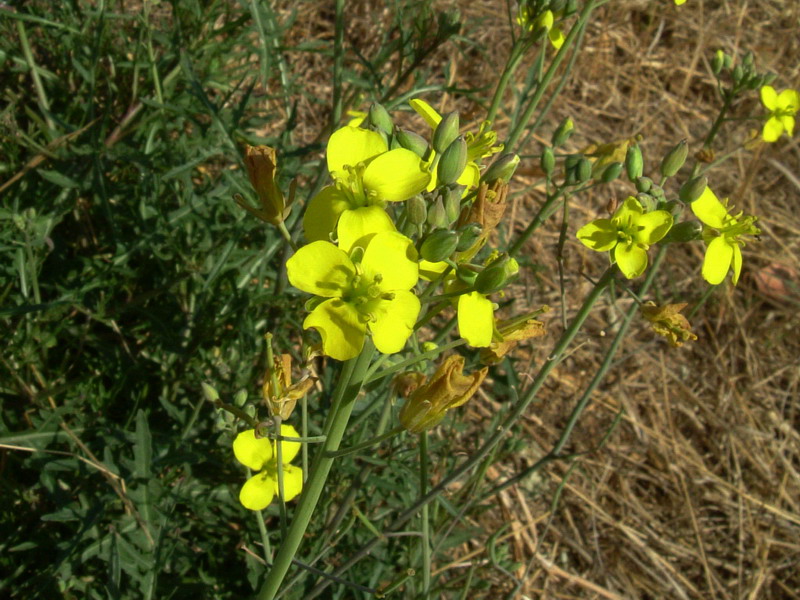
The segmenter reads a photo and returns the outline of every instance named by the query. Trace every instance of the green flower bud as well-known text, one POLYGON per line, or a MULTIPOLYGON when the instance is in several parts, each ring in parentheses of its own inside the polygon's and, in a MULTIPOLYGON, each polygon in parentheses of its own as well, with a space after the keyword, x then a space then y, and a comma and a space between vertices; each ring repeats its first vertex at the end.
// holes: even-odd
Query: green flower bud
POLYGON ((435 130, 432 141, 434 150, 438 153, 444 152, 459 135, 459 116, 457 111, 453 111, 442 118, 435 130))
POLYGON ((682 202, 689 204, 699 198, 705 190, 708 184, 708 181, 706 177, 701 176, 690 180, 684 183, 679 192, 679 197, 682 202))
POLYGON ((491 164, 483 175, 482 180, 491 183, 498 180, 508 183, 513 175, 520 161, 520 157, 513 153, 507 153, 500 157, 491 164))
POLYGON ((658 208, 660 210, 664 210, 672 214, 675 219, 682 214, 684 208, 682 203, 672 200, 673 201, 661 202, 658 208))
POLYGON ((667 243, 683 243, 690 242, 702 239, 703 226, 700 222, 692 220, 679 223, 673 226, 663 239, 662 242, 667 243))
POLYGON ((246 402, 248 397, 248 393, 246 389, 242 389, 237 392, 234 396, 234 405, 238 407, 244 406, 246 402))
POLYGON ((219 401, 219 395, 216 389, 208 384, 204 383, 201 383, 201 387, 206 400, 213 403, 219 401))
POLYGON ((482 228, 476 223, 471 223, 461 227, 458 231, 459 235, 459 242, 457 246, 457 251, 463 251, 467 250, 473 246, 480 236, 482 232, 482 228))
POLYGON ((552 149, 548 147, 549 148, 545 148, 541 156, 540 163, 542 169, 549 178, 551 176, 555 167, 555 157, 552 149))
POLYGON ((572 134, 574 130, 574 122, 569 118, 565 118, 559 125, 553 134, 551 140, 551 145, 554 147, 558 147, 564 144, 572 134))
POLYGON ((444 204, 446 216, 449 224, 453 223, 459 218, 461 211, 461 199, 465 186, 449 186, 443 190, 444 194, 444 204))
POLYGON ((688 155, 688 145, 686 140, 681 140, 673 149, 668 152, 662 161, 660 170, 663 176, 668 177, 675 175, 678 172, 685 162, 688 155))
POLYGON ((577 12, 577 0, 567 0, 563 12, 563 17, 565 18, 571 16, 577 12))
POLYGON ((449 226, 449 222, 448 222, 445 208, 442 200, 439 196, 429 208, 427 218, 428 224, 436 228, 445 228, 449 226))
POLYGON ((467 145, 463 136, 459 136, 444 150, 438 165, 437 171, 439 183, 444 185, 455 183, 463 172, 467 161, 467 145))
POLYGON ((456 275, 459 280, 471 287, 473 286, 478 273, 472 269, 464 265, 459 265, 456 271, 456 275))
POLYGON ((551 0, 547 8, 554 13, 559 13, 564 9, 566 4, 566 0, 551 0))
POLYGON ((645 213, 648 213, 657 210, 657 203, 656 199, 652 196, 646 193, 639 193, 636 197, 639 202, 643 208, 645 213))
POLYGON ((663 188, 662 188, 654 183, 648 193, 652 196, 659 201, 665 201, 665 194, 663 188))
POLYGON ((579 154, 574 154, 566 157, 564 164, 565 166, 565 170, 570 171, 575 169, 583 156, 579 154))
POLYGON ((428 154, 429 146, 427 141, 421 136, 413 132, 403 129, 399 129, 397 132, 395 137, 401 147, 408 149, 424 159, 428 154))
POLYGON ((723 51, 718 49, 715 54, 711 62, 711 68, 714 75, 719 75, 724 65, 725 55, 723 51))
POLYGON ((592 163, 586 157, 582 157, 578 163, 576 170, 576 175, 579 182, 585 182, 591 179, 592 175, 592 163))
POLYGON ((740 65, 736 65, 733 70, 732 77, 735 83, 739 84, 744 75, 744 68, 740 65))
POLYGON ((599 180, 603 183, 609 183, 617 179, 621 173, 623 168, 623 164, 619 162, 614 162, 607 166, 604 170, 599 180))
POLYGON ((408 200, 405 205, 408 218, 408 221, 415 226, 423 225, 427 218, 427 206, 424 198, 420 195, 416 195, 408 200))
POLYGON ((433 262, 441 261, 449 257, 455 251, 459 241, 459 237, 457 233, 453 231, 445 229, 439 229, 426 236, 420 248, 420 255, 426 260, 433 262))
POLYGON ((726 54, 724 57, 724 68, 729 69, 730 69, 733 63, 733 58, 730 56, 726 54))
POLYGON ((509 283, 519 273, 519 266, 516 260, 507 255, 503 255, 490 264, 482 271, 478 275, 475 280, 474 287, 480 293, 486 295, 499 291, 509 283))
POLYGON ((777 74, 773 73, 768 73, 764 75, 763 84, 764 85, 769 85, 773 83, 776 79, 777 78, 777 74))
POLYGON ((391 135, 394 127, 391 117, 384 107, 378 103, 373 103, 369 109, 369 121, 374 127, 388 135, 391 135))
POLYGON ((632 145, 628 147, 625 160, 625 167, 628 178, 632 182, 637 182, 635 181, 643 175, 643 157, 640 148, 636 145, 632 145))
POLYGON ((653 185, 652 179, 645 177, 640 177, 634 181, 635 185, 638 192, 645 193, 649 192, 649 191, 653 185))

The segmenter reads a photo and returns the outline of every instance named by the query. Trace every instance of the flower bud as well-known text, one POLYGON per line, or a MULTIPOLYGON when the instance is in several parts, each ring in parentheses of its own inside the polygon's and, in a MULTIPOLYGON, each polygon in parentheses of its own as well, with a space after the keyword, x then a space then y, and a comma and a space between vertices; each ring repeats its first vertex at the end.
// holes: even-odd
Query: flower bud
POLYGON ((285 220, 287 209, 285 200, 275 180, 277 168, 277 159, 275 149, 267 146, 252 146, 246 145, 244 161, 251 184, 259 198, 261 209, 254 209, 242 201, 238 204, 259 218, 276 226, 285 220))
POLYGON ((641 151, 638 145, 630 145, 627 151, 625 161, 625 167, 627 175, 630 181, 634 182, 642 176, 643 172, 643 159, 641 151))
POLYGON ((701 176, 690 180, 684 183, 679 192, 679 197, 682 202, 689 204, 698 199, 703 193, 708 185, 708 181, 706 177, 701 176))
POLYGON ((205 399, 210 402, 215 403, 219 401, 219 395, 216 389, 210 385, 203 382, 201 386, 205 399))
POLYGON ((248 397, 248 393, 246 389, 242 389, 235 393, 233 401, 235 406, 240 407, 244 406, 246 402, 248 397))
POLYGON ((447 218, 448 224, 453 224, 458 220, 461 210, 461 198, 465 188, 464 186, 449 186, 443 189, 444 197, 444 201, 445 213, 447 218))
POLYGON ((419 194, 412 197, 405 203, 407 216, 410 223, 417 226, 422 225, 425 223, 427 216, 427 207, 424 198, 419 194))
POLYGON ((674 220, 682 214, 684 207, 682 203, 675 200, 660 203, 658 207, 659 210, 664 210, 668 212, 673 216, 674 220))
POLYGON ((400 145, 402 147, 412 151, 421 158, 426 158, 429 148, 428 142, 421 136, 413 132, 403 129, 399 129, 396 133, 395 138, 400 145))
POLYGON ((482 294, 487 295, 498 291, 507 285, 519 273, 519 266, 516 260, 507 255, 503 255, 490 264, 482 271, 478 275, 475 281, 475 290, 482 294))
POLYGON ((649 194, 659 201, 665 201, 665 193, 662 187, 655 184, 653 184, 651 188, 648 192, 649 194))
POLYGON ((459 135, 459 116, 456 110, 444 116, 439 123, 434 132, 432 142, 434 150, 438 153, 444 152, 459 135))
POLYGON ((650 190, 653 185, 653 180, 647 177, 639 177, 634 183, 637 191, 642 193, 646 193, 650 190))
POLYGON ((669 151, 662 161, 661 166, 661 174, 666 177, 674 176, 678 172, 685 162, 688 155, 688 146, 686 140, 681 140, 673 149, 669 151))
POLYGON ((381 104, 377 103, 373 103, 369 109, 369 121, 374 127, 388 135, 391 135, 393 130, 393 123, 389 114, 381 104))
POLYGON ((617 179, 621 173, 623 168, 623 164, 619 162, 613 162, 605 168, 599 180, 603 183, 609 183, 617 179))
POLYGON ((744 75, 744 71, 741 65, 737 64, 734 68, 732 74, 733 81, 738 84, 741 80, 744 75))
POLYGON ((564 7, 562 16, 565 18, 571 16, 577 12, 577 0, 567 0, 564 7))
POLYGON ((445 228, 449 226, 446 211, 441 197, 437 197, 429 208, 428 207, 427 221, 429 225, 435 228, 445 228))
POLYGON ((541 168, 548 177, 552 176, 555 166, 555 157, 552 149, 548 147, 543 150, 540 161, 541 168))
POLYGON ((420 250, 420 254, 423 259, 432 262, 438 262, 450 257, 455 250, 459 241, 459 237, 457 233, 453 231, 445 229, 439 229, 429 234, 422 243, 420 250))
POLYGON ((662 240, 665 243, 683 243, 690 242, 702 239, 703 226, 700 222, 692 220, 679 223, 673 226, 662 240))
POLYGON ((474 243, 478 240, 482 233, 482 228, 476 223, 470 223, 458 229, 459 237, 459 241, 456 249, 461 252, 471 248, 474 243))
POLYGON ((456 182, 463 172, 465 168, 467 160, 467 145, 463 136, 459 136, 449 145, 443 153, 439 162, 437 170, 438 180, 440 184, 448 185, 456 182))
POLYGON ((653 212, 653 211, 657 210, 657 202, 655 198, 649 194, 645 193, 640 193, 636 195, 636 198, 642 206, 645 213, 653 212))
POLYGON ((714 75, 719 75, 724 65, 725 57, 725 53, 720 49, 718 49, 715 54, 711 62, 711 68, 714 75))
POLYGON ((572 134, 574 129, 574 122, 569 118, 565 118, 559 125, 553 134, 551 141, 551 145, 554 147, 558 147, 564 144, 572 134))
POLYGON ((578 182, 582 183, 590 180, 592 176, 592 163, 585 157, 581 157, 576 168, 576 175, 578 182))
POLYGON ((520 157, 516 154, 512 153, 508 153, 501 156, 491 164, 483 175, 482 180, 491 183, 498 180, 508 183, 513 175, 520 161, 520 157))

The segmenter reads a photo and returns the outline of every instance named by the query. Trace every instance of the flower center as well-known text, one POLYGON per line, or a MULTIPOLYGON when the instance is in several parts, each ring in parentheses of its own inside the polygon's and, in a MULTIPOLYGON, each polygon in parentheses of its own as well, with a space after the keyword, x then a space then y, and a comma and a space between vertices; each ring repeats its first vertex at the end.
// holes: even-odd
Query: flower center
POLYGON ((356 166, 346 165, 343 167, 347 174, 343 177, 338 178, 335 182, 336 188, 346 197, 351 209, 359 208, 373 204, 376 200, 376 194, 364 187, 363 177, 366 167, 365 162, 360 162, 356 166))

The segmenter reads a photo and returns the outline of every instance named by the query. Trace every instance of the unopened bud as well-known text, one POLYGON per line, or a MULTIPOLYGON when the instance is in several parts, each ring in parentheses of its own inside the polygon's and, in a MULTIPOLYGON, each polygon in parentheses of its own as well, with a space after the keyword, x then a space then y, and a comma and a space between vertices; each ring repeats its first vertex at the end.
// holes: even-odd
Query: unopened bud
POLYGON ((240 407, 244 406, 246 402, 248 397, 248 393, 246 389, 240 389, 234 396, 233 402, 235 406, 240 407))
POLYGON ((698 199, 703 193, 708 185, 708 181, 706 177, 701 176, 690 180, 684 183, 679 192, 679 197, 682 202, 689 204, 698 199))
POLYGON ((652 179, 645 177, 640 177, 634 182, 636 188, 638 192, 645 193, 649 192, 649 191, 653 185, 652 179))
POLYGON ((373 103, 369 109, 369 121, 374 127, 388 135, 391 135, 393 130, 393 123, 389 114, 381 104, 377 103, 373 103))
POLYGON ((245 155, 244 160, 250 181, 259 198, 260 210, 254 209, 242 201, 240 205, 259 218, 276 226, 284 220, 287 212, 284 197, 275 180, 277 168, 277 158, 275 149, 267 146, 249 146, 245 147, 245 155))
POLYGON ((662 161, 661 166, 661 174, 666 177, 670 177, 676 174, 684 164, 688 155, 688 145, 686 140, 682 140, 671 150, 666 155, 662 161))
POLYGON ((567 0, 564 7, 563 12, 563 17, 569 17, 577 12, 577 0, 567 0))
POLYGON ((406 202, 406 210, 409 222, 414 225, 418 226, 425 223, 427 216, 427 208, 426 203, 423 197, 419 195, 415 195, 406 202))
POLYGON ((469 249, 478 239, 481 235, 482 231, 481 227, 476 223, 472 223, 464 226, 458 230, 459 236, 459 241, 457 247, 457 251, 464 251, 469 249))
POLYGON ((692 220, 679 223, 672 227, 662 241, 665 243, 684 243, 699 240, 702 238, 703 225, 700 222, 692 220))
POLYGON ((453 231, 444 229, 439 229, 428 235, 423 242, 420 248, 420 254, 423 259, 432 262, 438 262, 450 257, 457 247, 459 240, 458 234, 453 231))
POLYGON ((565 118, 559 125, 553 134, 551 141, 552 147, 558 147, 564 144, 572 134, 574 129, 574 122, 569 118, 565 118))
POLYGON ((576 170, 576 175, 579 182, 585 182, 591 179, 592 175, 592 164, 586 157, 582 157, 578 163, 576 170))
POLYGON ((444 151, 438 165, 437 173, 439 183, 444 185, 455 183, 463 172, 467 161, 467 144, 463 137, 459 135, 444 151))
POLYGON ((744 75, 744 71, 742 66, 738 64, 733 68, 732 77, 735 83, 739 84, 744 75))
POLYGON ((498 291, 507 285, 519 272, 519 266, 516 260, 506 255, 497 259, 479 273, 475 281, 475 288, 479 293, 487 295, 498 291))
POLYGON ((604 170, 599 180, 603 183, 609 183, 617 179, 621 173, 623 168, 623 164, 619 162, 614 162, 607 166, 604 170))
POLYGON ((427 220, 428 224, 436 228, 444 228, 449 225, 445 208, 441 197, 437 197, 433 203, 428 209, 427 220))
POLYGON ((461 197, 464 190, 464 186, 452 186, 444 189, 444 203, 445 211, 448 223, 451 224, 458 220, 461 210, 461 197))
POLYGON ((642 176, 643 172, 643 159, 641 151, 638 145, 631 145, 627 151, 625 161, 625 167, 627 175, 630 181, 634 182, 642 176))
POLYGON ((657 203, 656 199, 652 196, 646 193, 638 193, 636 197, 643 209, 645 213, 648 213, 657 210, 657 203))
POLYGON ((659 206, 659 210, 664 210, 672 214, 674 219, 678 217, 682 214, 684 207, 682 203, 675 200, 664 202, 659 206))
POLYGON ((491 164, 483 175, 482 180, 490 184, 498 180, 508 183, 513 175, 520 161, 520 157, 516 154, 512 153, 507 153, 500 157, 491 164))
POLYGON ((715 54, 711 62, 711 68, 714 75, 719 75, 724 65, 725 55, 722 50, 718 49, 715 54))
POLYGON ((201 386, 205 399, 210 402, 215 403, 220 400, 217 390, 213 387, 205 383, 201 383, 201 386))
POLYGON ((432 141, 434 150, 439 153, 444 152, 459 135, 459 116, 457 111, 453 111, 443 117, 437 126, 434 132, 432 141))
POLYGON ((402 147, 410 150, 422 158, 426 158, 429 148, 428 142, 421 136, 413 132, 403 129, 399 129, 396 133, 395 138, 400 145, 402 147))
POLYGON ((551 176, 553 171, 555 167, 555 157, 552 149, 548 147, 549 148, 545 148, 541 156, 540 164, 542 169, 548 177, 551 176))

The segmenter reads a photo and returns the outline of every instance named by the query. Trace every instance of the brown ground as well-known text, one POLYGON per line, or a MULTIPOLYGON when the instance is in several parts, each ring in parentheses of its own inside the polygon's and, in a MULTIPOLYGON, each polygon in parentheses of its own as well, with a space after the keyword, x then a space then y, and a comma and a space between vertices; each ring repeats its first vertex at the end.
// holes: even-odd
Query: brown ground
MULTIPOLYGON (((740 153, 713 172, 710 179, 719 196, 760 217, 761 242, 746 246, 744 276, 736 289, 725 283, 692 320, 698 340, 679 349, 671 348, 639 321, 575 434, 573 450, 593 449, 622 407, 625 415, 605 447, 579 460, 565 484, 558 508, 551 519, 552 494, 566 475, 568 463, 556 463, 530 481, 502 493, 498 519, 512 522, 514 557, 530 567, 523 592, 529 598, 800 598, 800 415, 800 341, 797 309, 800 304, 800 153, 797 135, 740 153)), ((732 54, 754 50, 758 67, 779 73, 776 89, 800 86, 800 4, 781 0, 690 0, 680 9, 667 0, 617 0, 604 7, 587 32, 584 51, 549 123, 571 115, 578 128, 570 149, 640 134, 649 171, 653 172, 666 149, 684 137, 695 150, 718 106, 708 60, 718 47, 732 54)), ((578 351, 557 369, 540 405, 526 422, 532 439, 530 455, 489 473, 501 479, 532 463, 556 439, 573 404, 600 362, 620 312, 605 301, 590 321, 578 351)), ((451 61, 454 84, 477 87, 495 81, 509 45, 504 2, 459 2, 467 35, 488 53, 442 51, 428 65, 451 61)), ((699 275, 702 247, 671 251, 657 286, 667 301, 695 302, 706 288, 699 275)), ((560 305, 554 254, 559 224, 555 219, 529 244, 529 252, 546 267, 537 286, 531 278, 517 289, 538 304, 560 305)), ((579 272, 598 277, 606 260, 570 240, 567 245, 568 307, 574 312, 589 285, 579 272)), ((387 14, 366 0, 353 3, 348 39, 369 45, 371 28, 387 14)), ((574 202, 572 228, 602 213, 611 189, 621 198, 632 189, 623 184, 574 202)), ((291 36, 330 38, 332 23, 315 9, 304 4, 291 36)), ((736 122, 726 128, 718 141, 718 155, 735 146, 757 122, 736 122)), ((512 214, 517 229, 527 221, 542 195, 534 191, 519 195, 512 214)), ((308 63, 309 83, 325 98, 328 63, 308 63)), ((480 117, 473 102, 445 96, 437 106, 480 117)), ((453 554, 453 570, 473 559, 478 546, 465 545, 453 554)), ((328 117, 302 105, 311 131, 318 131, 328 117)), ((736 107, 735 114, 759 113, 756 93, 736 107)), ((560 333, 560 317, 552 317, 544 348, 560 333)), ((535 159, 523 164, 516 185, 521 189, 535 159)), ((490 405, 487 398, 473 409, 475 419, 490 405)), ((521 152, 539 153, 538 143, 521 152)), ((541 132, 548 139, 551 125, 541 132)))

